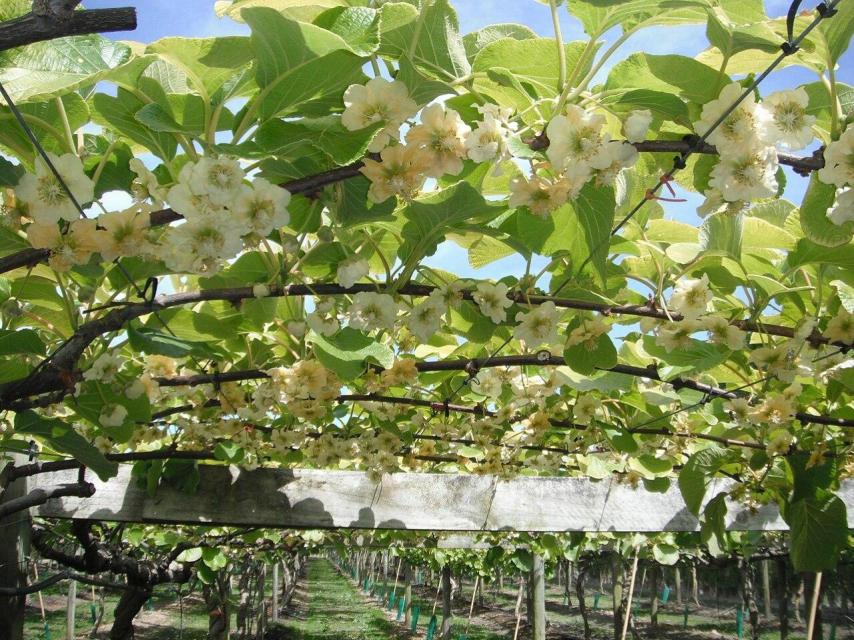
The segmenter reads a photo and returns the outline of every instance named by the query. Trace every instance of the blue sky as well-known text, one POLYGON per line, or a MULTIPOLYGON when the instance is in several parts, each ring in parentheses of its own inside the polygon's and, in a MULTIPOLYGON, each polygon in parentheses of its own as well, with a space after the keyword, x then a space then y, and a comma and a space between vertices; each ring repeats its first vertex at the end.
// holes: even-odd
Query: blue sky
MULTIPOLYGON (((104 8, 130 4, 138 8, 138 30, 113 34, 114 38, 149 42, 165 36, 192 36, 197 37, 249 33, 245 26, 226 18, 218 18, 213 11, 214 0, 89 0, 84 3, 87 8, 104 8)), ((458 12, 461 30, 468 32, 499 22, 513 22, 525 24, 544 36, 553 36, 551 17, 547 6, 533 0, 451 0, 458 12)), ((616 62, 634 52, 641 51, 657 54, 676 53, 693 57, 707 47, 704 24, 673 27, 658 27, 642 30, 627 41, 611 62, 616 62)), ((466 277, 498 278, 509 273, 521 275, 524 265, 518 257, 507 258, 476 271, 469 268, 465 251, 446 241, 428 262, 466 277)), ((765 93, 817 80, 813 73, 797 67, 790 67, 773 74, 764 84, 761 92, 765 93)), ((700 225, 695 209, 702 199, 694 194, 681 194, 688 197, 687 204, 665 203, 666 217, 700 225)), ((560 9, 564 40, 586 39, 579 23, 569 15, 565 8, 560 9)), ((788 180, 785 196, 795 202, 800 202, 807 180, 787 171, 788 180)), ((837 79, 854 85, 854 53, 849 50, 840 62, 837 79)), ((785 15, 789 5, 788 0, 765 0, 767 14, 773 17, 785 15)), ((803 9, 813 8, 818 1, 803 2, 803 9)))

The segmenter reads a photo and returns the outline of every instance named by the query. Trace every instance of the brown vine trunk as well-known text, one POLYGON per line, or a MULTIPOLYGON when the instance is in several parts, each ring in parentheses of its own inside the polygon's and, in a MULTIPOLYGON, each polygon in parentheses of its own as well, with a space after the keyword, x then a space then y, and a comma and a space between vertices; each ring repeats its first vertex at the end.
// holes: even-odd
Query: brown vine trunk
POLYGON ((615 553, 612 562, 612 572, 613 580, 612 584, 613 604, 613 622, 614 630, 613 634, 614 640, 621 640, 624 617, 627 613, 625 608, 627 597, 627 590, 625 589, 626 573, 626 568, 622 557, 619 553, 615 553))
POLYGON ((739 559, 740 582, 741 602, 748 614, 747 616, 751 632, 751 638, 754 640, 759 640, 759 610, 756 603, 753 575, 753 568, 752 563, 739 559))
POLYGON ((217 573, 213 583, 204 586, 203 593, 209 617, 208 632, 208 640, 227 640, 230 632, 230 625, 231 609, 229 601, 230 591, 230 573, 224 570, 217 573))
POLYGON ((776 562, 778 571, 778 606, 779 630, 780 640, 788 640, 789 632, 789 611, 790 593, 788 569, 788 562, 786 557, 779 557, 776 562))
POLYGON ((585 585, 585 579, 588 567, 585 563, 579 562, 575 585, 576 597, 578 601, 580 614, 582 618, 584 629, 584 640, 590 640, 590 626, 588 618, 588 613, 584 591, 585 585))
POLYGON ((133 640, 134 634, 133 620, 142 608, 147 600, 151 597, 152 591, 151 587, 146 585, 131 585, 128 589, 124 591, 115 609, 114 622, 110 634, 110 640, 133 640))

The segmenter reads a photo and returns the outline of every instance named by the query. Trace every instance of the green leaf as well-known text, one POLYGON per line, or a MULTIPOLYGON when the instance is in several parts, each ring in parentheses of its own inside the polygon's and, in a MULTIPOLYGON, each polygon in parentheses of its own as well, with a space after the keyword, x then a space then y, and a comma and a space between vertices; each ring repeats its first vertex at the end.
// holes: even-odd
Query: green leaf
POLYGON ((224 441, 217 443, 214 452, 215 459, 232 464, 239 464, 243 459, 245 455, 245 451, 243 447, 234 442, 228 441, 224 441))
POLYGON ((624 453, 634 453, 638 451, 639 446, 633 434, 627 431, 610 426, 603 423, 597 423, 608 442, 617 452, 624 453))
POLYGON ((678 547, 670 544, 654 544, 652 550, 653 557, 659 564, 667 566, 674 566, 679 560, 680 555, 678 547))
POLYGON ((671 121, 690 128, 691 124, 687 106, 683 100, 670 93, 645 89, 631 89, 621 93, 612 94, 603 99, 603 104, 607 104, 615 112, 621 114, 628 114, 631 110, 642 109, 648 109, 654 118, 666 121, 671 121))
POLYGON ((167 96, 168 110, 158 103, 147 104, 133 115, 137 121, 153 131, 164 133, 174 133, 200 137, 206 132, 207 123, 205 117, 205 103, 201 97, 194 95, 184 95, 175 94, 167 96))
POLYGON ((833 185, 825 184, 818 179, 818 174, 813 174, 800 209, 800 223, 806 239, 823 246, 830 247, 835 247, 849 243, 854 235, 854 221, 848 221, 840 225, 834 224, 827 216, 827 212, 834 202, 836 189, 833 185))
POLYGON ((798 241, 794 251, 790 252, 787 257, 788 268, 794 268, 810 264, 822 264, 838 266, 843 269, 854 270, 854 247, 850 244, 830 248, 819 245, 804 238, 798 241))
POLYGON ((366 7, 337 7, 323 12, 314 20, 314 24, 338 35, 346 41, 352 51, 361 56, 368 56, 376 52, 379 46, 379 30, 380 14, 378 10, 366 7))
MULTIPOLYGON (((709 11, 706 34, 711 44, 719 49, 724 57, 728 58, 743 51, 756 49, 767 52, 779 52, 779 37, 768 25, 765 21, 751 24, 736 23, 724 8, 716 7, 709 11)), ((766 20, 764 14, 762 20, 766 20)))
POLYGON ((107 72, 128 61, 131 55, 130 47, 123 43, 105 38, 99 35, 86 35, 56 39, 46 42, 33 43, 16 49, 0 52, 0 80, 15 102, 44 100, 66 94, 84 86, 93 85, 105 76, 107 72))
POLYGON ((25 172, 25 168, 21 165, 12 163, 6 158, 0 157, 0 187, 12 187, 16 186, 25 172))
POLYGON ((45 346, 39 337, 38 333, 31 329, 20 329, 18 330, 0 330, 0 356, 15 354, 26 354, 43 355, 45 352, 45 346))
POLYGON ((409 92, 410 97, 419 105, 425 104, 442 95, 455 95, 456 92, 452 86, 443 82, 431 79, 426 77, 415 68, 408 58, 401 58, 399 65, 399 70, 396 78, 405 84, 409 92))
POLYGON ((316 26, 287 19, 274 10, 263 7, 244 9, 242 16, 252 29, 251 43, 257 62, 256 79, 261 91, 250 103, 250 113, 257 113, 263 122, 277 116, 299 113, 304 116, 327 115, 330 111, 343 109, 342 94, 348 85, 361 82, 364 76, 361 70, 362 60, 352 53, 344 40, 336 34, 316 26))
POLYGON ((376 134, 383 127, 383 123, 377 123, 356 131, 351 131, 342 126, 340 116, 333 115, 320 118, 303 118, 296 121, 272 120, 265 123, 255 133, 255 141, 262 150, 273 155, 289 156, 295 141, 300 144, 309 143, 324 153, 337 165, 349 164, 363 157, 376 134))
POLYGON ((503 210, 504 206, 487 202, 479 191, 466 182, 460 182, 453 186, 407 204, 402 213, 405 220, 401 233, 404 241, 399 250, 398 256, 411 270, 419 260, 425 256, 433 254, 446 233, 460 223, 483 223, 492 219, 503 210))
POLYGON ((711 215, 706 218, 700 228, 699 240, 702 250, 723 253, 732 257, 737 260, 741 257, 744 214, 731 215, 725 212, 711 215))
MULTIPOLYGON (((515 107, 520 111, 526 108, 537 98, 552 98, 558 96, 560 67, 554 39, 536 38, 520 40, 505 38, 486 45, 476 56, 472 70, 476 76, 474 85, 476 90, 491 97, 500 104, 515 107), (503 77, 512 77, 514 83, 501 82, 499 77, 483 78, 483 74, 499 69, 503 71, 503 77)), ((572 42, 565 45, 567 68, 571 69, 581 63, 584 43, 572 42)), ((586 63, 582 73, 588 68, 586 63)), ((533 113, 532 118, 540 117, 533 113)))
POLYGON ((692 102, 704 104, 716 98, 722 85, 729 81, 728 77, 719 80, 718 70, 685 56, 675 55, 655 55, 643 53, 636 53, 615 65, 608 77, 604 86, 604 90, 645 88, 646 90, 677 94, 692 102))
POLYGON ((605 334, 598 337, 593 349, 589 349, 586 344, 579 344, 566 347, 564 351, 564 357, 568 366, 579 373, 589 375, 601 369, 608 369, 616 365, 618 360, 617 351, 609 336, 605 334))
POLYGON ((249 65, 253 58, 248 37, 232 36, 222 36, 214 38, 163 38, 149 45, 146 49, 146 53, 156 55, 182 71, 195 89, 206 103, 221 104, 232 95, 236 86, 235 79, 242 79, 242 73, 249 65))
POLYGON ((429 77, 444 81, 458 80, 468 75, 471 69, 459 30, 458 16, 447 0, 435 0, 420 10, 407 3, 393 2, 384 4, 381 10, 381 41, 380 54, 398 59, 408 57, 417 69, 429 77))
POLYGON ((94 122, 110 129, 118 136, 125 137, 149 150, 164 160, 168 161, 174 158, 178 143, 172 134, 153 131, 136 119, 136 115, 146 104, 131 92, 120 87, 115 97, 100 92, 92 98, 92 118, 94 122))
POLYGON ((100 383, 87 383, 80 394, 68 404, 75 413, 96 425, 100 425, 99 417, 103 409, 111 405, 122 405, 127 411, 127 416, 123 425, 116 427, 101 428, 103 434, 110 436, 114 441, 122 443, 128 441, 133 434, 135 423, 144 423, 149 421, 151 417, 151 408, 149 400, 146 394, 142 394, 136 398, 129 398, 126 394, 117 392, 112 386, 100 383))
POLYGON ((836 14, 829 19, 825 19, 819 26, 819 30, 823 32, 831 63, 839 61, 848 48, 854 32, 854 6, 848 1, 838 3, 836 14))
MULTIPOLYGON (((75 92, 64 96, 59 100, 27 103, 19 105, 19 109, 24 119, 47 151, 62 154, 76 151, 68 137, 63 126, 59 106, 60 101, 72 131, 83 127, 90 119, 89 109, 85 101, 75 92)), ((16 157, 30 164, 36 155, 30 139, 22 129, 8 107, 0 106, 0 144, 11 150, 16 157)))
POLYGON ((715 474, 730 458, 730 452, 715 445, 699 451, 691 455, 679 474, 679 487, 687 507, 695 516, 699 516, 700 511, 707 486, 715 474))
POLYGON ((137 328, 130 324, 128 328, 128 341, 131 348, 138 352, 153 355, 162 355, 177 358, 187 357, 191 354, 204 355, 211 353, 205 347, 205 343, 183 340, 166 333, 142 326, 137 328))
POLYGON ((354 329, 347 327, 328 337, 315 334, 310 334, 306 340, 313 343, 315 355, 322 364, 333 371, 344 381, 352 380, 358 377, 364 372, 366 363, 371 362, 379 364, 385 368, 391 367, 394 361, 394 355, 390 348, 354 329))
POLYGON ((226 567, 228 560, 227 556, 218 548, 209 548, 207 547, 202 550, 202 558, 205 565, 214 571, 218 571, 226 567))
POLYGON ((202 556, 202 547, 194 547, 189 549, 184 550, 176 559, 178 562, 182 562, 193 563, 198 561, 202 556))
POLYGON ((74 430, 72 426, 57 419, 44 418, 30 410, 15 413, 14 433, 38 437, 45 440, 52 449, 69 455, 96 473, 101 480, 105 481, 117 474, 118 467, 117 463, 108 461, 99 451, 74 430))
POLYGON ((706 21, 706 11, 698 10, 706 6, 708 2, 680 0, 571 0, 567 5, 569 12, 579 19, 587 35, 597 38, 612 28, 619 26, 627 27, 641 23, 645 25, 662 24, 672 25, 706 21))
POLYGON ((815 572, 835 569, 840 552, 847 546, 848 532, 846 505, 839 497, 826 490, 819 490, 815 497, 797 500, 788 505, 785 511, 786 520, 790 527, 789 542, 791 559, 796 571, 803 572, 808 571, 815 572))
POLYGON ((488 26, 463 36, 463 44, 468 58, 471 62, 482 49, 493 42, 506 38, 510 38, 518 40, 535 39, 539 36, 534 31, 525 25, 509 23, 502 23, 488 26))
POLYGON ((725 519, 728 508, 726 502, 727 495, 726 492, 721 492, 709 500, 704 509, 701 525, 701 539, 707 543, 714 537, 718 546, 722 546, 725 536, 725 519))
POLYGON ((667 373, 679 374, 694 371, 705 371, 712 368, 725 361, 730 356, 730 350, 723 346, 704 341, 693 339, 689 339, 688 343, 668 353, 665 348, 657 345, 655 337, 647 335, 643 340, 643 348, 650 355, 668 365, 675 367, 672 372, 661 372, 663 377, 670 377, 667 373))

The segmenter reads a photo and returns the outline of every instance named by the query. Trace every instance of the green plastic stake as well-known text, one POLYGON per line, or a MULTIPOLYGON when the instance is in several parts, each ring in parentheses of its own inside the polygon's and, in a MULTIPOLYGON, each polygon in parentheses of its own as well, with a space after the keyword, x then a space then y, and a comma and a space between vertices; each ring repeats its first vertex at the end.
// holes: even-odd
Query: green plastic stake
POLYGON ((413 605, 410 611, 411 615, 411 623, 410 628, 412 632, 416 632, 418 620, 420 615, 420 607, 417 605, 413 605))
POLYGON ((593 609, 594 611, 598 610, 599 605, 599 601, 601 597, 602 593, 597 592, 595 593, 594 594, 594 598, 593 609))
POLYGON ((94 603, 90 603, 90 615, 91 621, 94 625, 97 619, 97 609, 95 604, 94 603))
POLYGON ((459 634, 458 636, 458 640, 467 640, 467 636, 464 634, 459 634))
POLYGON ((44 640, 52 640, 52 637, 51 630, 48 623, 46 621, 44 624, 44 631, 43 636, 44 640))
POLYGON ((837 627, 835 622, 831 626, 829 638, 828 640, 836 640, 836 633, 837 627))
POLYGON ((660 600, 662 604, 666 604, 668 602, 671 591, 670 587, 668 585, 664 585, 662 589, 662 594, 661 592, 660 600))
POLYGON ((437 621, 437 615, 432 615, 427 628, 427 632, 425 640, 433 640, 437 627, 438 622, 437 621))
POLYGON ((742 640, 743 636, 744 626, 744 613, 741 607, 739 607, 736 612, 736 634, 738 639, 742 640))
POLYGON ((392 592, 389 597, 387 608, 388 610, 392 610, 395 607, 398 597, 392 592))
POLYGON ((404 596, 401 596, 398 603, 396 620, 399 621, 403 618, 403 616, 405 609, 406 601, 404 596))
POLYGON ((146 602, 145 605, 145 609, 148 611, 152 611, 154 610, 154 606, 152 601, 150 597, 146 602))
POLYGON ((683 613, 684 617, 683 622, 683 628, 688 628, 689 608, 687 604, 684 608, 684 612, 683 613))

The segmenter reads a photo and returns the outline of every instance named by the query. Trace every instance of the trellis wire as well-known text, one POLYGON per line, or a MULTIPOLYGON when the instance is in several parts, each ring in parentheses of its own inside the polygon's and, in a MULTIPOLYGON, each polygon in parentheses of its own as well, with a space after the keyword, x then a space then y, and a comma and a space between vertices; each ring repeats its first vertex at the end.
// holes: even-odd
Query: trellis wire
POLYGON ((552 294, 556 295, 570 282, 579 275, 592 258, 594 254, 610 241, 641 209, 647 201, 655 199, 657 193, 664 185, 669 183, 677 172, 685 168, 687 159, 705 144, 712 133, 721 126, 746 98, 753 93, 770 74, 785 58, 795 53, 805 38, 822 20, 832 17, 836 12, 836 7, 843 0, 832 0, 828 3, 820 2, 815 10, 819 13, 796 38, 792 39, 795 14, 790 9, 796 9, 801 0, 795 0, 790 7, 787 23, 789 40, 781 45, 781 52, 743 91, 740 95, 718 118, 703 135, 690 137, 690 146, 674 158, 672 168, 660 177, 659 182, 645 192, 644 196, 620 221, 612 230, 607 238, 595 245, 578 269, 576 274, 568 276, 552 294))

